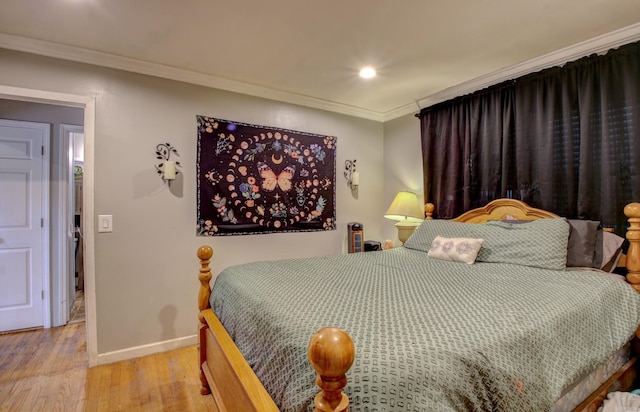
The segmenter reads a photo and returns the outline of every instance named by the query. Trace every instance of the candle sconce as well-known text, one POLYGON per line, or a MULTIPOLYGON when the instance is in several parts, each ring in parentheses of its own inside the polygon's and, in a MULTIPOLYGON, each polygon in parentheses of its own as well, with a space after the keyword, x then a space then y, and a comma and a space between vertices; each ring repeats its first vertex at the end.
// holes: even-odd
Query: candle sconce
POLYGON ((354 191, 356 190, 359 184, 359 173, 356 169, 356 159, 352 160, 345 160, 345 169, 344 176, 347 181, 347 183, 351 190, 354 191))
POLYGON ((178 168, 181 162, 170 160, 172 154, 179 156, 177 150, 169 143, 157 144, 156 151, 156 159, 161 160, 159 164, 155 165, 156 170, 164 182, 165 182, 170 186, 172 181, 176 179, 176 177, 179 172, 178 168))

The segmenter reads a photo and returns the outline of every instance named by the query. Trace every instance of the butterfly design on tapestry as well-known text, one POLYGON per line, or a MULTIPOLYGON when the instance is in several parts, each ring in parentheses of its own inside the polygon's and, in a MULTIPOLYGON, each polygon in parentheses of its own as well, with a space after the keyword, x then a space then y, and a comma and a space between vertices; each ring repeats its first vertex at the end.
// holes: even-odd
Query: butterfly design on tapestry
POLYGON ((294 165, 287 166, 278 175, 266 164, 262 162, 257 162, 258 173, 263 180, 261 185, 264 190, 269 191, 274 191, 278 186, 283 193, 292 189, 292 180, 296 169, 294 165))

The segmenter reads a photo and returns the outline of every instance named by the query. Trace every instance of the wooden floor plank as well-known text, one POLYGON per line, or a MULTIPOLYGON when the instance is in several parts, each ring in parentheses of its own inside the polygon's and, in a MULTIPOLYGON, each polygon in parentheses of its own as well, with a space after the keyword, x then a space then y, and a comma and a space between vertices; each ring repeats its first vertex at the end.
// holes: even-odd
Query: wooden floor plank
POLYGON ((62 411, 75 410, 78 404, 84 403, 84 397, 86 378, 86 368, 77 367, 77 368, 65 372, 62 378, 62 384, 59 386, 60 390, 52 404, 54 411, 62 411), (68 400, 74 400, 70 403, 68 400))
POLYGON ((175 369, 176 373, 181 373, 184 384, 182 392, 184 398, 183 403, 191 410, 197 408, 199 398, 203 395, 200 395, 200 388, 201 384, 199 378, 195 380, 189 379, 193 376, 199 377, 198 358, 198 354, 196 346, 190 346, 180 349, 180 355, 176 359, 175 369))
POLYGON ((218 412, 211 396, 199 395, 200 384, 197 363, 197 349, 193 346, 92 368, 88 368, 86 348, 86 331, 84 323, 76 323, 63 327, 7 334, 0 334, 0 412, 44 411, 48 412, 63 411, 92 411, 207 411, 218 412))
POLYGON ((118 394, 117 401, 118 407, 128 402, 133 398, 132 394, 134 393, 134 374, 132 368, 132 362, 128 361, 129 362, 119 362, 120 372, 120 390, 118 394))
POLYGON ((156 355, 150 355, 150 356, 143 358, 143 369, 146 373, 145 380, 153 381, 157 383, 152 387, 144 388, 148 393, 149 403, 144 406, 157 410, 162 408, 162 399, 161 390, 163 387, 163 379, 165 376, 160 373, 156 355))

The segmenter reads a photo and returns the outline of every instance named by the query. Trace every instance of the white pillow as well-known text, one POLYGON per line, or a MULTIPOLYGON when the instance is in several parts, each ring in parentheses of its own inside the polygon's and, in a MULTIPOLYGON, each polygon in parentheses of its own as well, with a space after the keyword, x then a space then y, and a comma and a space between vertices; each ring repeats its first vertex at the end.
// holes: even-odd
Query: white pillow
POLYGON ((428 257, 442 260, 472 264, 474 263, 484 240, 483 239, 469 238, 447 238, 436 236, 432 243, 427 255, 428 257))

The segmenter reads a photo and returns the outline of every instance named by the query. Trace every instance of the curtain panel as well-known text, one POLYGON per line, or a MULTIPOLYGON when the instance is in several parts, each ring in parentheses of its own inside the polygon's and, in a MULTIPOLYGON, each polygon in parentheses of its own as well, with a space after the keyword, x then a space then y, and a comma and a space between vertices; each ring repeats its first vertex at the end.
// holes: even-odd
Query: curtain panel
POLYGON ((627 202, 640 201, 640 41, 610 51, 606 54, 589 56, 563 66, 547 69, 424 109, 420 113, 423 158, 425 198, 436 204, 438 218, 452 218, 471 208, 481 206, 496 198, 505 197, 520 199, 535 207, 551 210, 566 217, 598 220, 622 233, 626 224, 622 210, 627 202))

